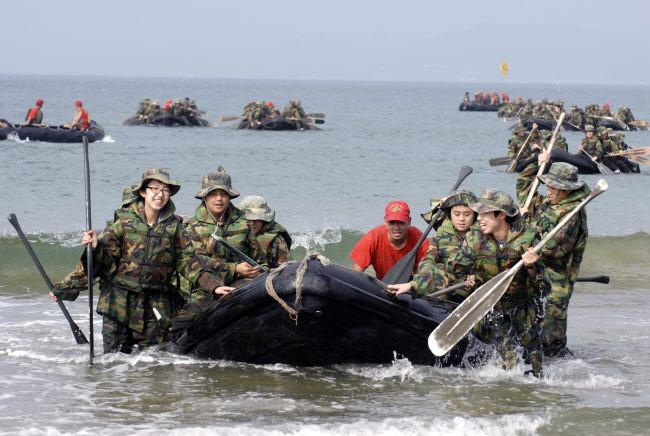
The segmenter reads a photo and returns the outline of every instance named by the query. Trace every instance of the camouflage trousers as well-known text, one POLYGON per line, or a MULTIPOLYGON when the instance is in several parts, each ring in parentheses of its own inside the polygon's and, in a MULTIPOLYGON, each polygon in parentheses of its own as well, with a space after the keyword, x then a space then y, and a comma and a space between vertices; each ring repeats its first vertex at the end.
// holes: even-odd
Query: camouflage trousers
POLYGON ((132 352, 135 344, 140 348, 162 343, 165 337, 165 332, 161 329, 159 324, 155 318, 151 319, 145 319, 143 332, 139 332, 131 329, 126 325, 105 315, 104 314, 103 319, 102 333, 103 339, 103 349, 104 353, 115 353, 120 352, 128 354, 132 352))
POLYGON ((517 347, 523 348, 523 358, 525 363, 531 365, 533 374, 538 375, 542 372, 543 360, 540 325, 538 321, 539 307, 539 301, 531 301, 507 310, 495 309, 474 326, 471 333, 484 343, 493 343, 502 360, 505 368, 509 369, 515 366, 519 359, 517 347))
POLYGON ((567 314, 569 301, 561 302, 548 300, 546 303, 544 316, 542 326, 542 343, 544 355, 550 357, 561 357, 566 354, 567 334, 567 314))

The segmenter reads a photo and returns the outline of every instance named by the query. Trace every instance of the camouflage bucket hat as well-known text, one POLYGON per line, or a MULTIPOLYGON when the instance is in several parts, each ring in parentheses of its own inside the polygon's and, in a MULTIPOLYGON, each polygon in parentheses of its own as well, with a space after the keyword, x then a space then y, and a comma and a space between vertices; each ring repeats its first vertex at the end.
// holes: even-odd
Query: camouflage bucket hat
POLYGON ((586 131, 584 132, 593 132, 594 130, 594 126, 592 125, 586 125, 584 130, 586 131))
POLYGON ((572 165, 564 162, 556 162, 551 165, 548 174, 539 176, 538 177, 541 183, 544 183, 551 187, 559 189, 571 191, 576 190, 584 186, 584 181, 578 181, 578 168, 572 165))
POLYGON ((139 195, 139 191, 145 189, 147 183, 152 180, 156 180, 168 185, 171 191, 171 196, 175 195, 179 191, 181 187, 179 183, 174 180, 170 178, 169 174, 166 170, 158 168, 152 168, 145 171, 142 176, 141 181, 139 185, 133 185, 138 187, 132 190, 132 194, 139 195))
POLYGON ((603 126, 599 126, 597 130, 597 134, 600 136, 607 133, 607 129, 603 126))
POLYGON ((241 194, 232 188, 231 177, 222 166, 218 166, 216 172, 210 173, 203 177, 202 184, 202 189, 194 197, 198 199, 202 199, 210 193, 218 189, 226 191, 231 198, 236 198, 241 194))
MULTIPOLYGON (((440 209, 450 209, 454 206, 459 205, 465 205, 469 207, 469 205, 478 201, 477 197, 471 191, 465 190, 455 190, 448 195, 440 205, 440 209)), ((428 223, 430 223, 433 216, 433 208, 441 201, 437 199, 431 199, 430 204, 432 209, 420 215, 428 223)))
POLYGON ((242 211, 243 211, 247 220, 261 220, 267 222, 273 221, 275 217, 275 212, 270 207, 263 197, 255 195, 250 195, 242 198, 242 199, 237 207, 242 211))
POLYGON ((506 192, 488 189, 483 192, 477 202, 469 205, 471 209, 478 213, 483 213, 495 211, 501 211, 510 217, 516 217, 519 213, 518 208, 513 199, 506 192))
POLYGON ((137 200, 140 196, 136 193, 139 191, 140 185, 131 185, 123 189, 122 195, 121 206, 122 208, 126 207, 137 200))

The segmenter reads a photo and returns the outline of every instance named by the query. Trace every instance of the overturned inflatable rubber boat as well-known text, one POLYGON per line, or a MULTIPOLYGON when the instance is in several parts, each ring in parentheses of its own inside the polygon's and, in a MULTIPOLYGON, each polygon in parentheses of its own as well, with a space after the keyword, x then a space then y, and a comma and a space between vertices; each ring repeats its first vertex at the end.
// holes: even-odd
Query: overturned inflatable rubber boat
POLYGON ((0 140, 4 140, 11 135, 15 135, 21 140, 48 142, 57 143, 82 143, 82 136, 87 136, 89 142, 94 142, 103 139, 105 133, 102 127, 94 121, 91 121, 88 129, 84 131, 76 129, 72 129, 61 126, 24 126, 19 124, 15 125, 8 122, 3 122, 9 126, 0 128, 0 140))
POLYGON ((210 122, 202 118, 179 115, 181 116, 170 114, 166 112, 149 117, 133 116, 123 121, 123 125, 131 126, 144 125, 175 127, 179 126, 186 127, 209 127, 211 126, 210 122))
POLYGON ((391 363, 396 355, 406 357, 414 364, 459 366, 468 341, 461 341, 444 359, 436 358, 429 350, 427 344, 428 334, 455 308, 452 303, 437 300, 420 313, 414 304, 389 299, 384 292, 384 287, 378 280, 323 260, 313 259, 301 262, 290 262, 278 270, 262 275, 248 285, 213 303, 189 324, 178 330, 171 347, 176 352, 214 359, 223 359, 260 364, 280 363, 298 366, 315 366, 344 363, 391 363))

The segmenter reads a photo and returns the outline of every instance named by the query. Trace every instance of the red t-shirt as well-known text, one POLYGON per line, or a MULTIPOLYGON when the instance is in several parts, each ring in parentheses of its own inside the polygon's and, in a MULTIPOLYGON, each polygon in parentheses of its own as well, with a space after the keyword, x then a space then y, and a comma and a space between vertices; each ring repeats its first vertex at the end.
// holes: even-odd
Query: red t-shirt
MULTIPOLYGON (((382 224, 374 228, 361 238, 352 250, 349 256, 355 264, 365 270, 368 266, 372 265, 378 279, 381 280, 390 269, 394 265, 412 249, 422 234, 420 230, 412 226, 408 230, 408 237, 407 242, 402 249, 396 250, 390 243, 388 239, 388 231, 386 225, 382 224)), ((418 264, 426 254, 429 246, 428 240, 425 240, 417 253, 413 272, 416 272, 418 264)))

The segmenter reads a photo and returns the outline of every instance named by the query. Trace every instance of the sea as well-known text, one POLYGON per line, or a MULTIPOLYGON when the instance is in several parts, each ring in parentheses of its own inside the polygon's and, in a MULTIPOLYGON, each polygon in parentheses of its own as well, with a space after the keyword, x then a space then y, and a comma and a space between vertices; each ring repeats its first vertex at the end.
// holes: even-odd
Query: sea
MULTIPOLYGON (((0 434, 39 435, 186 435, 453 435, 650 434, 650 201, 650 168, 643 166, 641 174, 608 176, 609 190, 587 206, 590 237, 580 275, 610 275, 610 284, 578 283, 569 308, 569 346, 575 357, 545 361, 545 378, 524 377, 524 365, 505 371, 496 361, 477 368, 441 368, 415 365, 399 355, 387 365, 354 364, 313 367, 249 364, 176 355, 154 348, 130 355, 101 353, 101 319, 94 315, 96 358, 90 367, 87 346, 77 345, 59 308, 47 297, 47 287, 8 221, 0 220, 0 434)), ((613 109, 629 105, 637 119, 650 119, 650 87, 573 84, 452 83, 224 80, 193 78, 132 78, 53 76, 0 76, 0 118, 20 123, 36 98, 44 99, 44 121, 51 125, 72 121, 75 99, 81 99, 92 118, 105 128, 106 138, 90 145, 92 225, 101 230, 119 204, 123 187, 138 182, 144 169, 163 166, 183 187, 173 199, 179 214, 192 215, 198 203, 193 194, 200 190, 202 176, 223 165, 241 195, 262 195, 294 238, 293 257, 297 261, 313 250, 342 265, 350 266, 348 253, 364 232, 382 223, 385 204, 397 198, 410 204, 414 226, 427 227, 419 215, 451 189, 463 164, 475 170, 462 186, 477 193, 489 187, 514 193, 516 177, 488 164, 489 159, 505 155, 511 124, 492 113, 463 113, 457 109, 465 91, 495 91, 526 98, 565 100, 565 106, 608 102, 613 109), (237 130, 217 121, 221 115, 239 115, 248 101, 266 100, 281 108, 291 99, 299 99, 306 111, 326 114, 320 131, 281 132, 237 130), (161 100, 193 97, 213 128, 172 128, 122 125, 145 96, 161 100)), ((0 217, 14 212, 54 283, 72 270, 82 251, 80 235, 86 224, 82 144, 55 144, 11 139, 0 142, 0 217)), ((73 319, 89 334, 88 295, 83 295, 75 302, 66 302, 73 319)), ((650 132, 624 132, 630 146, 648 146, 650 132)), ((582 133, 565 132, 570 150, 575 151, 582 133)), ((591 174, 583 179, 592 187, 601 176, 591 174)))

